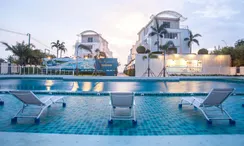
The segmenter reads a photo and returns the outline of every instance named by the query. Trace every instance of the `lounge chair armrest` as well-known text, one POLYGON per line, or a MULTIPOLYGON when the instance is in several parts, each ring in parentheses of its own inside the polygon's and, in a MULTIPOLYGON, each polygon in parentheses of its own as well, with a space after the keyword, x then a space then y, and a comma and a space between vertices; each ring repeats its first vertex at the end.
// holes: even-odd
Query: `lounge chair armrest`
POLYGON ((194 100, 193 102, 195 102, 195 101, 201 104, 201 103, 204 101, 198 98, 194 97, 193 96, 194 100))
POLYGON ((54 102, 52 100, 53 96, 50 96, 50 97, 43 101, 42 101, 44 104, 48 102, 50 100, 53 104, 54 102))

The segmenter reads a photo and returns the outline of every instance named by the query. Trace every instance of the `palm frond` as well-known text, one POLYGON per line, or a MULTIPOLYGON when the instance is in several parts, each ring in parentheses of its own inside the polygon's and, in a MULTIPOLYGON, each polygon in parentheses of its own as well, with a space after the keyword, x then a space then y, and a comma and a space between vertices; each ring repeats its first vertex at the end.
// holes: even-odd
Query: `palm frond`
POLYGON ((88 47, 88 46, 81 44, 77 46, 79 47, 78 48, 86 50, 90 52, 91 54, 92 52, 91 48, 88 47))
POLYGON ((153 32, 149 33, 149 36, 153 36, 157 34, 156 32, 153 32))
POLYGON ((155 41, 154 45, 160 44, 159 43, 159 41, 155 41))
POLYGON ((193 36, 191 29, 190 31, 189 29, 190 38, 194 37, 193 36))
POLYGON ((158 20, 155 16, 155 22, 157 30, 159 29, 159 25, 158 20))
POLYGON ((167 28, 166 30, 167 26, 166 24, 162 24, 161 26, 160 24, 159 31, 159 32, 163 32, 167 33, 167 28))
POLYGON ((194 42, 199 46, 199 41, 196 39, 191 40, 194 42))
POLYGON ((12 49, 13 48, 9 45, 7 44, 9 43, 4 42, 0 42, 2 44, 6 46, 8 48, 4 49, 7 51, 12 49))
POLYGON ((195 34, 194 36, 193 34, 193 38, 198 37, 203 37, 199 34, 195 34))
POLYGON ((157 28, 156 28, 152 26, 151 25, 151 30, 152 28, 153 32, 157 32, 157 28))
POLYGON ((185 38, 184 41, 189 41, 191 39, 189 38, 185 38))

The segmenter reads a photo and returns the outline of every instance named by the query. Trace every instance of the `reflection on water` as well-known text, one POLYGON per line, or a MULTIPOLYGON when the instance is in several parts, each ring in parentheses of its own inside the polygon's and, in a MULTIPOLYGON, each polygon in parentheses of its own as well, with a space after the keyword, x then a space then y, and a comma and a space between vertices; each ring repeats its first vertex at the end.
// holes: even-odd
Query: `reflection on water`
POLYGON ((73 82, 73 86, 71 90, 72 91, 74 92, 78 90, 79 87, 78 82, 73 82))
POLYGON ((127 91, 138 92, 169 92, 173 93, 178 92, 178 93, 191 92, 209 92, 213 88, 236 88, 236 92, 244 92, 244 82, 235 82, 213 81, 190 81, 168 82, 153 81, 129 82, 124 82, 120 81, 114 82, 110 81, 98 82, 67 81, 61 80, 45 80, 23 79, 12 79, 10 80, 6 79, 4 80, 0 80, 0 89, 3 90, 45 90, 49 91, 52 90, 57 90, 74 91, 72 92, 81 91, 94 91, 98 92, 117 91, 123 92, 127 91))
POLYGON ((48 91, 52 90, 51 89, 51 87, 54 83, 53 80, 46 80, 45 84, 47 92, 48 91))
POLYGON ((83 82, 82 91, 90 91, 92 87, 92 83, 90 82, 83 82))
POLYGON ((94 91, 99 92, 103 91, 104 85, 104 83, 102 82, 97 82, 94 88, 94 91))

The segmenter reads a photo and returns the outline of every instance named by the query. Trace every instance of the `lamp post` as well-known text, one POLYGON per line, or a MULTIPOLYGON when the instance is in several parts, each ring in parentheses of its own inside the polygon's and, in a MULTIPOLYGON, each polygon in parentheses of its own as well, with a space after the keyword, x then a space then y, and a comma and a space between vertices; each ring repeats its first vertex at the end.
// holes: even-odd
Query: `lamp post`
POLYGON ((77 48, 76 53, 76 74, 78 77, 78 52, 79 48, 77 46, 76 50, 77 48))
POLYGON ((27 33, 28 39, 28 45, 30 48, 30 44, 31 34, 30 33, 27 33))
POLYGON ((166 75, 166 64, 165 66, 166 62, 166 50, 164 50, 164 60, 163 73, 163 77, 167 76, 166 75))

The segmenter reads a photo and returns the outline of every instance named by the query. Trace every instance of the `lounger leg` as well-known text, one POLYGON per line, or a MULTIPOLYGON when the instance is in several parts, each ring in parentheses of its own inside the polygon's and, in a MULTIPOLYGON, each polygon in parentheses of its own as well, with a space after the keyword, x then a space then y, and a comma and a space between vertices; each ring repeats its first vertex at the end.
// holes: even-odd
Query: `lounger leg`
POLYGON ((209 124, 212 124, 211 118, 210 120, 207 115, 203 109, 201 108, 199 108, 200 110, 203 114, 207 120, 209 124))
POLYGON ((244 107, 244 104, 242 104, 242 107, 244 107))
POLYGON ((183 100, 182 98, 179 104, 178 103, 178 108, 182 108, 182 104, 183 100))
POLYGON ((26 106, 27 108, 27 105, 23 104, 23 105, 23 106, 16 114, 11 120, 11 123, 16 123, 17 121, 18 116, 22 111, 22 114, 26 106))
POLYGON ((42 107, 37 117, 35 118, 39 119, 39 118, 43 112, 48 106, 43 106, 45 107, 42 107))
POLYGON ((2 101, 0 97, 0 105, 4 105, 4 101, 3 100, 2 101))
POLYGON ((132 121, 135 126, 137 124, 136 115, 135 108, 133 107, 132 111, 133 109, 133 121, 132 121))
POLYGON ((235 123, 236 123, 233 119, 228 113, 226 110, 222 109, 222 110, 229 118, 229 122, 231 125, 235 125, 235 123))
POLYGON ((62 102, 63 107, 66 107, 66 104, 63 98, 62 97, 63 104, 62 102))
POLYGON ((108 124, 112 124, 113 120, 112 119, 112 114, 113 110, 114 110, 112 106, 111 105, 110 112, 110 116, 108 122, 108 124))

